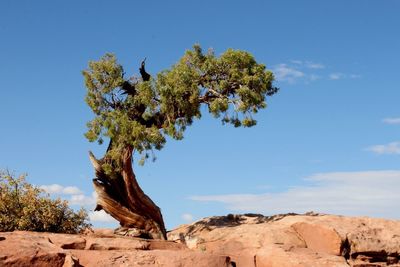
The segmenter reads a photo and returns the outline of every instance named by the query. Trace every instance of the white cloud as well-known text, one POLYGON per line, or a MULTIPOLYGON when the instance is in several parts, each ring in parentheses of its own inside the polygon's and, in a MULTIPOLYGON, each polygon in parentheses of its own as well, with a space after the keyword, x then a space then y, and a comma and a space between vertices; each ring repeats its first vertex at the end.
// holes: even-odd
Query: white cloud
POLYGON ((96 204, 96 199, 97 195, 94 191, 90 196, 84 194, 78 187, 74 186, 64 186, 57 184, 52 184, 50 185, 43 185, 39 187, 44 190, 48 193, 50 194, 63 195, 70 195, 69 199, 67 198, 68 201, 70 205, 91 206, 96 204))
POLYGON ((70 199, 68 200, 71 205, 79 205, 84 206, 95 205, 96 203, 96 195, 94 191, 91 196, 83 195, 85 194, 80 194, 72 195, 70 199))
POLYGON ((326 67, 323 64, 311 62, 309 61, 308 60, 305 64, 306 67, 312 69, 323 69, 326 67))
POLYGON ((361 78, 361 75, 357 74, 350 74, 350 78, 354 79, 361 78))
POLYGON ((89 217, 91 222, 117 222, 113 217, 108 214, 103 210, 99 211, 97 211, 91 212, 89 213, 89 217))
POLYGON ((75 194, 79 194, 83 192, 77 187, 73 186, 68 186, 66 187, 62 190, 63 194, 73 195, 75 194))
POLYGON ((362 76, 359 74, 347 74, 340 72, 333 72, 329 73, 325 70, 326 66, 323 64, 311 61, 295 60, 291 60, 287 63, 282 63, 274 66, 272 69, 273 72, 277 81, 283 82, 287 82, 292 84, 301 81, 307 84, 314 81, 319 80, 329 80, 352 79, 356 79, 362 76))
POLYGON ((49 185, 43 185, 39 187, 50 194, 63 194, 68 195, 81 194, 82 192, 78 187, 72 186, 67 186, 65 187, 58 184, 53 184, 49 185))
POLYGON ((387 118, 383 119, 383 122, 387 124, 400 124, 400 117, 396 117, 394 118, 387 118))
POLYGON ((331 80, 347 79, 351 78, 352 79, 359 78, 362 76, 358 74, 345 74, 340 72, 336 72, 328 73, 325 71, 326 67, 324 64, 318 63, 311 61, 294 60, 290 60, 289 63, 282 63, 274 66, 272 69, 273 72, 277 81, 283 82, 287 82, 292 84, 301 81, 307 84, 314 81, 326 79, 331 80))
POLYGON ((329 79, 331 80, 348 79, 348 78, 352 79, 356 79, 361 78, 361 75, 357 74, 347 74, 336 72, 338 73, 333 73, 329 74, 329 79))
POLYGON ((386 170, 384 171, 344 172, 322 173, 313 175, 305 179, 306 185, 293 187, 283 192, 259 194, 238 194, 224 195, 192 196, 190 199, 198 201, 218 202, 226 204, 229 209, 240 212, 257 212, 267 214, 271 214, 292 212, 303 213, 309 211, 337 214, 358 216, 362 215, 378 217, 400 218, 400 214, 398 212, 400 200, 400 170, 386 170))
POLYGON ((345 77, 344 74, 340 73, 332 73, 329 75, 329 79, 333 80, 337 80, 341 79, 345 77))
POLYGON ((290 62, 294 64, 301 65, 303 64, 303 61, 299 60, 291 60, 290 62))
POLYGON ((61 192, 63 188, 61 185, 57 184, 54 184, 50 185, 43 185, 39 187, 45 191, 50 194, 55 193, 61 193, 61 192))
POLYGON ((319 75, 314 74, 310 74, 309 77, 309 78, 311 81, 315 81, 321 78, 319 75))
POLYGON ((391 142, 391 143, 383 145, 377 145, 367 148, 368 151, 371 151, 378 154, 400 154, 400 142, 391 142))
POLYGON ((273 70, 275 77, 278 81, 285 81, 291 83, 293 83, 298 79, 305 76, 305 74, 301 71, 295 68, 291 67, 290 67, 286 64, 280 64, 276 66, 275 67, 273 70))
POLYGON ((193 215, 188 213, 183 213, 185 214, 182 214, 181 218, 186 222, 192 222, 193 220, 193 215))
POLYGON ((293 60, 291 60, 290 63, 303 67, 311 69, 324 69, 325 67, 324 65, 320 63, 316 63, 311 61, 293 60))

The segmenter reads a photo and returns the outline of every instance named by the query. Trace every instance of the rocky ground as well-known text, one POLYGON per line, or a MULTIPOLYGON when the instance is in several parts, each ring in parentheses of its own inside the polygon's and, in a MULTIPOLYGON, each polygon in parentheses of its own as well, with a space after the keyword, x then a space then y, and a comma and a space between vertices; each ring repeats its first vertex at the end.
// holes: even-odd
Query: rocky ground
POLYGON ((169 232, 168 237, 170 241, 147 240, 117 235, 111 230, 99 229, 84 235, 73 235, 16 231, 0 233, 0 266, 152 266, 211 267, 215 266, 276 267, 294 266, 299 267, 321 267, 350 266, 361 267, 400 266, 400 221, 396 221, 363 217, 347 217, 309 213, 302 215, 292 214, 265 216, 254 214, 221 216, 206 218, 189 225, 183 225, 169 232))

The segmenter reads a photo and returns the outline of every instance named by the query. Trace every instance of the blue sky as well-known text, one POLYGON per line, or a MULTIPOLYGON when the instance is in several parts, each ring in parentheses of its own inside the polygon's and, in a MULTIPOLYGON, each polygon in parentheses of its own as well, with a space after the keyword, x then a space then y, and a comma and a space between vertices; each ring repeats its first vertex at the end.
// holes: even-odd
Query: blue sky
MULTIPOLYGON (((212 47, 217 55, 229 47, 248 51, 275 73, 276 83, 282 90, 268 101, 268 108, 257 115, 258 125, 250 129, 236 129, 226 126, 206 115, 187 130, 183 141, 169 141, 164 149, 158 153, 156 163, 149 162, 143 167, 133 164, 140 184, 161 208, 168 228, 207 216, 231 213, 257 212, 266 214, 313 211, 350 215, 363 215, 399 219, 400 197, 400 127, 399 88, 400 2, 394 0, 374 1, 150 1, 0 1, 0 121, 0 167, 29 174, 28 181, 44 187, 53 195, 68 199, 75 208, 81 204, 90 209, 94 208, 91 180, 94 174, 88 158, 88 150, 92 150, 100 158, 106 149, 84 139, 85 125, 93 116, 84 101, 85 89, 81 72, 90 60, 96 60, 107 52, 115 53, 128 74, 136 74, 142 58, 147 57, 147 70, 153 74, 172 65, 192 44, 199 43, 206 49, 212 47)), ((116 225, 101 214, 91 214, 95 226, 111 226, 116 225)))

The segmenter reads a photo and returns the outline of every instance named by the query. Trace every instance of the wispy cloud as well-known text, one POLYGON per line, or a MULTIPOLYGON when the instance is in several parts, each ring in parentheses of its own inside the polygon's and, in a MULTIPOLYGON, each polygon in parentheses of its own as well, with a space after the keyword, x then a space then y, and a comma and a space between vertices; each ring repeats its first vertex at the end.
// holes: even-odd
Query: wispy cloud
POLYGON ((400 142, 392 142, 387 144, 381 145, 375 145, 367 148, 366 150, 371 151, 377 154, 400 154, 400 142))
POLYGON ((57 184, 52 184, 50 185, 41 185, 40 188, 44 190, 46 192, 52 195, 64 195, 66 196, 62 198, 65 198, 69 203, 71 205, 90 206, 95 204, 96 203, 96 199, 97 195, 94 191, 91 195, 85 195, 82 190, 75 186, 64 186, 57 184))
POLYGON ((181 218, 186 222, 192 222, 194 218, 193 219, 193 215, 188 213, 183 213, 185 214, 182 214, 181 218))
POLYGON ((348 76, 352 79, 355 79, 363 77, 359 74, 351 74, 348 76))
POLYGON ((311 61, 295 60, 291 60, 288 62, 275 65, 272 69, 273 72, 277 81, 293 84, 298 82, 302 82, 306 83, 313 82, 319 80, 329 80, 352 79, 358 78, 362 77, 358 74, 347 74, 340 72, 332 72, 330 73, 326 71, 326 67, 324 64, 311 61))
POLYGON ((323 69, 326 67, 323 64, 311 62, 310 61, 306 61, 305 64, 306 67, 312 69, 323 69))
POLYGON ((291 83, 293 83, 298 79, 305 76, 305 74, 301 71, 293 67, 290 67, 286 64, 280 64, 276 66, 275 67, 273 70, 275 77, 278 81, 285 81, 291 83))
POLYGON ((92 206, 96 204, 96 201, 97 195, 94 191, 90 196, 84 194, 80 194, 72 195, 68 201, 71 205, 91 206, 92 206))
POLYGON ((113 222, 117 222, 113 217, 108 214, 103 210, 99 211, 94 211, 89 213, 89 217, 91 222, 106 222, 108 223, 113 222))
POLYGON ((293 212, 303 213, 311 210, 317 212, 348 215, 363 215, 381 217, 400 218, 398 211, 398 203, 400 203, 400 194, 397 193, 400 189, 400 170, 385 170, 382 171, 344 172, 322 173, 316 174, 306 178, 305 181, 307 185, 293 187, 283 192, 276 193, 254 194, 208 195, 209 196, 193 196, 189 199, 205 202, 218 202, 226 204, 228 209, 239 212, 258 212, 266 214, 293 212))
POLYGON ((295 60, 291 60, 290 63, 297 65, 300 67, 303 67, 311 69, 324 69, 325 67, 326 66, 320 63, 316 63, 311 61, 295 60))
POLYGON ((68 195, 81 194, 82 192, 78 187, 74 186, 64 186, 57 184, 53 184, 49 185, 43 185, 39 187, 50 194, 61 194, 68 195))
POLYGON ((290 62, 294 64, 301 65, 303 64, 303 61, 299 60, 291 60, 290 62))
POLYGON ((400 117, 393 117, 391 118, 387 118, 383 119, 383 122, 387 124, 400 124, 400 117))
POLYGON ((322 78, 321 77, 321 76, 314 74, 310 74, 309 77, 310 81, 315 81, 322 78))
POLYGON ((340 73, 333 73, 329 74, 329 79, 334 80, 338 80, 344 78, 344 74, 340 73))
POLYGON ((328 76, 330 80, 334 80, 347 79, 354 79, 361 78, 361 75, 357 74, 348 74, 340 73, 336 72, 338 73, 332 73, 328 75, 330 76, 328 76))

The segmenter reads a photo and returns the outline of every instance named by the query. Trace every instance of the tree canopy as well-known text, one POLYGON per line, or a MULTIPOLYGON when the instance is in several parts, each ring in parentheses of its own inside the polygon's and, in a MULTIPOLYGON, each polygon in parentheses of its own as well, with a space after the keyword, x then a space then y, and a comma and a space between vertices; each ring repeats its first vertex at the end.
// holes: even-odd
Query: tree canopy
POLYGON ((250 53, 244 51, 229 49, 217 57, 211 49, 205 54, 199 45, 195 45, 192 50, 187 50, 181 59, 169 69, 162 71, 155 76, 150 76, 145 69, 145 62, 143 61, 140 70, 141 77, 135 76, 127 77, 122 66, 118 63, 115 55, 108 53, 98 61, 91 61, 88 68, 83 73, 87 90, 86 101, 95 114, 95 118, 87 123, 88 129, 85 135, 90 141, 97 141, 101 144, 104 138, 110 138, 112 145, 106 154, 111 157, 117 157, 123 148, 128 147, 142 155, 141 163, 155 150, 163 148, 167 135, 178 140, 182 139, 186 127, 192 124, 194 119, 201 117, 202 104, 206 105, 210 113, 216 118, 220 118, 224 124, 231 124, 235 127, 251 127, 257 123, 251 115, 266 107, 266 97, 274 94, 279 90, 272 85, 274 78, 272 72, 266 69, 265 65, 258 63, 250 53))
POLYGON ((104 210, 120 222, 122 227, 131 229, 135 236, 162 239, 167 239, 165 226, 160 208, 144 193, 137 182, 132 166, 133 152, 139 153, 142 157, 139 163, 143 163, 153 151, 162 149, 168 136, 178 140, 182 139, 185 129, 197 118, 201 118, 201 111, 208 110, 215 117, 221 119, 224 124, 231 124, 236 127, 251 127, 257 123, 251 115, 266 107, 266 97, 274 94, 279 90, 271 84, 274 78, 272 72, 266 69, 265 65, 258 63, 250 53, 238 50, 228 49, 218 57, 210 50, 205 54, 199 45, 195 45, 192 50, 186 51, 182 58, 170 68, 153 76, 145 71, 145 60, 143 60, 139 69, 140 76, 126 77, 124 70, 113 54, 106 54, 100 60, 89 62, 89 66, 83 73, 87 90, 86 101, 96 115, 89 123, 86 137, 91 141, 97 141, 101 144, 104 138, 109 138, 110 142, 104 157, 98 160, 91 152, 90 157, 96 176, 93 180, 94 187, 98 196, 95 210, 104 210))

